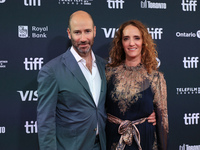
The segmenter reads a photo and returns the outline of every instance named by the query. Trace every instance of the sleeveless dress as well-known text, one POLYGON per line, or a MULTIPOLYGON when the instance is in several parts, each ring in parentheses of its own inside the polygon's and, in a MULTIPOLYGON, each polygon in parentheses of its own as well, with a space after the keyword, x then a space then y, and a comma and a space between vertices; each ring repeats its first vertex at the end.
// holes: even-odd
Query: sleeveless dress
MULTIPOLYGON (((142 150, 152 150, 156 149, 163 150, 167 149, 168 125, 167 104, 167 100, 166 83, 163 74, 157 71, 154 71, 149 75, 142 63, 135 67, 130 67, 123 64, 117 67, 107 67, 106 70, 107 83, 106 112, 122 120, 127 120, 132 121, 143 118, 148 117, 154 110, 156 113, 157 126, 154 126, 146 120, 146 121, 137 125, 136 126, 140 134, 140 143, 142 150)), ((107 150, 116 150, 121 134, 118 133, 119 124, 112 123, 108 120, 106 125, 107 145, 107 150)), ((118 148, 118 150, 138 150, 138 146, 135 140, 133 138, 131 146, 126 144, 125 148, 118 148)))

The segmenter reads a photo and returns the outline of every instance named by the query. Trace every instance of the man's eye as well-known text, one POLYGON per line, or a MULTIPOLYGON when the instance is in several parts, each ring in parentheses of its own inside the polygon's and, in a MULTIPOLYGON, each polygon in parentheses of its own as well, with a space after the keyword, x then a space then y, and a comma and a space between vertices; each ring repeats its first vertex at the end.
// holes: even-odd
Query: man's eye
POLYGON ((86 30, 86 33, 90 33, 91 31, 90 30, 86 30))
POLYGON ((80 32, 76 31, 77 32, 73 32, 76 34, 80 34, 80 32))

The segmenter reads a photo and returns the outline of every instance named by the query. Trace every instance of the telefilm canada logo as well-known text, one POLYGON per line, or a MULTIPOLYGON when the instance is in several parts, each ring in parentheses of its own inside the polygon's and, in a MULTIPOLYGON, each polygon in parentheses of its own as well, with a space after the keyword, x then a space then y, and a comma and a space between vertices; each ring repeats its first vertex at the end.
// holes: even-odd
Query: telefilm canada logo
POLYGON ((176 87, 177 95, 187 95, 185 94, 189 95, 200 94, 200 87, 188 87, 180 88, 181 87, 177 88, 176 87))
POLYGON ((47 38, 47 34, 49 30, 48 27, 49 26, 42 26, 44 27, 38 26, 32 26, 30 27, 26 25, 19 25, 18 28, 18 37, 21 38, 47 38))
POLYGON ((183 144, 184 145, 179 145, 179 150, 200 150, 200 145, 195 145, 183 144))
POLYGON ((59 0, 58 3, 58 4, 62 4, 73 5, 92 5, 93 0, 59 0))
POLYGON ((150 1, 144 0, 146 1, 141 1, 140 4, 141 4, 141 8, 155 9, 167 9, 167 4, 165 3, 152 2, 150 1))
POLYGON ((6 64, 9 62, 6 60, 0 60, 0 68, 6 68, 6 64))

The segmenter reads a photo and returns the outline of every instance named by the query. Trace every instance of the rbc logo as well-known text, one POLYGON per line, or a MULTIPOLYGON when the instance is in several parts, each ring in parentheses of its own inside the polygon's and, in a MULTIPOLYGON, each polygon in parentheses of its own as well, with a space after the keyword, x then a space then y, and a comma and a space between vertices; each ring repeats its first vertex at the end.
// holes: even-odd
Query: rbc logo
POLYGON ((29 61, 28 58, 25 58, 24 65, 25 63, 25 70, 40 70, 42 66, 43 62, 43 58, 36 58, 38 57, 34 58, 35 59, 32 58, 31 57, 29 61))
POLYGON ((18 26, 18 37, 23 38, 27 38, 28 36, 28 26, 18 26))

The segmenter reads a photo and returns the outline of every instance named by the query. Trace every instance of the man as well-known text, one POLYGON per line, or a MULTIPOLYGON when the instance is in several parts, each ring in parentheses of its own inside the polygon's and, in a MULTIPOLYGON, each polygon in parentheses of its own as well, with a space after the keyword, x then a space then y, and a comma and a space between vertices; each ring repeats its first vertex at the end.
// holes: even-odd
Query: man
POLYGON ((96 35, 96 28, 94 25, 92 18, 87 12, 81 11, 75 11, 69 18, 68 36, 72 43, 72 47, 68 49, 65 53, 50 61, 50 62, 43 66, 38 75, 38 103, 37 112, 38 134, 40 150, 106 150, 106 144, 105 127, 107 116, 104 108, 106 92, 105 61, 101 58, 95 55, 92 50, 92 46, 96 35))
POLYGON ((46 64, 40 71, 38 77, 38 97, 39 101, 37 111, 38 133, 40 149, 43 150, 91 150, 96 147, 99 149, 105 150, 106 143, 105 142, 105 128, 106 114, 104 106, 105 102, 106 89, 105 66, 105 61, 101 58, 93 54, 92 47, 96 33, 96 28, 90 15, 83 11, 77 11, 70 16, 69 22, 68 35, 71 40, 73 46, 66 51, 65 53, 46 64))

